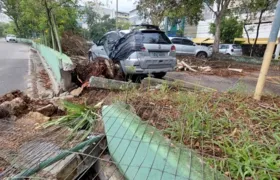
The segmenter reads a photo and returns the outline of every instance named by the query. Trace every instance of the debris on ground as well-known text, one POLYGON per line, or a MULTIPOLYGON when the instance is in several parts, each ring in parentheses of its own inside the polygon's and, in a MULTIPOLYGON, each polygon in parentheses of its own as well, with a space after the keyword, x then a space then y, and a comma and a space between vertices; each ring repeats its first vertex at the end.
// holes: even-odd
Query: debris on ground
POLYGON ((215 75, 224 77, 235 76, 242 76, 246 74, 244 73, 249 73, 255 71, 259 71, 261 66, 257 65, 241 63, 230 60, 218 60, 210 59, 212 60, 197 58, 198 57, 186 56, 179 56, 177 59, 177 65, 176 70, 179 71, 190 71, 194 73, 200 73, 210 75, 215 75))
POLYGON ((67 31, 62 34, 61 43, 62 50, 66 55, 71 56, 75 55, 80 56, 82 56, 86 57, 89 47, 85 39, 82 37, 70 31, 67 31))
POLYGON ((6 94, 2 96, 0 96, 0 118, 10 117, 13 116, 20 117, 25 114, 29 113, 31 111, 37 111, 47 116, 51 116, 54 114, 59 113, 59 109, 55 106, 48 100, 40 99, 31 99, 26 95, 22 92, 18 90, 17 90, 6 94))
POLYGON ((39 77, 40 76, 39 78, 42 80, 43 87, 47 89, 51 89, 52 85, 51 81, 46 71, 47 70, 42 69, 39 73, 39 77))

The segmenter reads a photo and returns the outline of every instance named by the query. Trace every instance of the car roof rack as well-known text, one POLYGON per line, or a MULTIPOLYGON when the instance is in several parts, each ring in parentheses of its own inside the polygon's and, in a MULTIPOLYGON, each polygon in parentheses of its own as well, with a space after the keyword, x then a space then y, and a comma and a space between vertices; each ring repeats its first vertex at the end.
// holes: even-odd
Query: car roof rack
POLYGON ((149 29, 160 30, 158 26, 149 24, 147 24, 141 23, 143 24, 136 25, 132 25, 133 29, 135 29, 139 27, 146 27, 147 31, 149 29))

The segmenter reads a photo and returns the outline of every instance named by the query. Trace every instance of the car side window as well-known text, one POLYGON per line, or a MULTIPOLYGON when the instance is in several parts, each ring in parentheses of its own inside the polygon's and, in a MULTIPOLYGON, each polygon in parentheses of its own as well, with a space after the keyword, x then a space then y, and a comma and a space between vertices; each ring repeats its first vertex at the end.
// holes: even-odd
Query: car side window
POLYGON ((227 45, 220 45, 220 49, 227 49, 226 46, 227 45))
POLYGON ((104 36, 97 42, 97 46, 104 46, 106 40, 106 36, 104 36))
POLYGON ((184 44, 182 45, 191 45, 191 47, 194 43, 190 40, 186 39, 183 39, 182 43, 184 44))
POLYGON ((175 38, 170 41, 174 44, 182 44, 182 39, 176 38, 175 38))
POLYGON ((116 42, 119 38, 118 34, 116 33, 112 33, 107 36, 107 41, 112 42, 116 42))

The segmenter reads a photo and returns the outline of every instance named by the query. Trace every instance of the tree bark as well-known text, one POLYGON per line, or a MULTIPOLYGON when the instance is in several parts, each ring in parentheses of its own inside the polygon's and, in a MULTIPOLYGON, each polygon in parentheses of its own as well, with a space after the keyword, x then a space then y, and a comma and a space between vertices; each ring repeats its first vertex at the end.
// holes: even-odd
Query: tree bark
POLYGON ((220 28, 221 18, 220 13, 218 16, 217 14, 215 21, 216 29, 215 34, 215 38, 213 46, 213 53, 214 55, 219 53, 219 49, 220 37, 221 33, 220 28))
MULTIPOLYGON (((51 9, 48 7, 47 0, 44 1, 44 2, 47 15, 48 22, 50 27, 52 37, 52 41, 55 41, 51 43, 54 45, 55 45, 57 44, 56 39, 54 35, 55 35, 54 29, 51 16, 51 11, 50 13, 51 9)), ((55 50, 57 50, 56 46, 51 47, 55 50)))
POLYGON ((243 27, 247 37, 247 40, 250 46, 250 39, 248 31, 246 28, 246 25, 244 23, 243 27))
POLYGON ((266 7, 265 9, 261 10, 258 23, 256 34, 255 40, 253 46, 251 48, 250 57, 255 53, 255 49, 257 41, 259 35, 259 31, 262 20, 263 13, 266 11, 266 7))

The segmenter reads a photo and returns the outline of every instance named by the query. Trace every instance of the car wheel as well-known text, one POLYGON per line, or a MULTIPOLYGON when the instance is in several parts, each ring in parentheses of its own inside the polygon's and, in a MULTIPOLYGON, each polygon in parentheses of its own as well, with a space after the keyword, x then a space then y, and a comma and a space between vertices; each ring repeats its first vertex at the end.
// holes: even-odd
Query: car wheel
POLYGON ((155 78, 159 78, 159 79, 163 78, 166 74, 166 72, 161 72, 159 73, 153 73, 153 75, 155 78))
POLYGON ((229 56, 232 55, 228 53, 225 55, 229 56))
POLYGON ((207 58, 207 53, 203 52, 199 52, 196 57, 201 58, 207 58))

